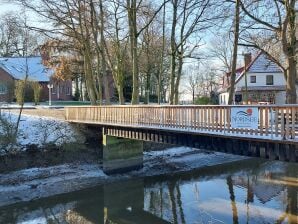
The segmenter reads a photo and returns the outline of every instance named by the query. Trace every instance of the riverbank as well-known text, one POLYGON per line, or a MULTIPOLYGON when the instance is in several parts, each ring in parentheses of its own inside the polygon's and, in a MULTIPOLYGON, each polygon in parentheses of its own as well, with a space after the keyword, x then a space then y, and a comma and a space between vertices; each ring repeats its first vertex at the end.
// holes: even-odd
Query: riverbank
MULTIPOLYGON (((92 134, 96 136, 96 142, 100 140, 94 130, 88 132, 89 134, 82 135, 82 129, 78 130, 78 128, 69 124, 63 120, 63 110, 59 109, 28 109, 23 112, 21 119, 19 133, 16 146, 17 148, 16 152, 4 151, 5 155, 0 157, 1 161, 0 170, 0 206, 5 206, 16 203, 34 200, 60 194, 67 193, 111 182, 149 176, 172 175, 212 166, 229 163, 236 161, 244 161, 246 157, 232 155, 216 152, 209 152, 204 150, 184 147, 175 147, 167 148, 163 145, 147 144, 144 151, 144 165, 142 169, 123 174, 113 175, 107 175, 102 172, 101 150, 92 145, 86 145, 86 136, 90 137, 92 134)), ((17 111, 1 111, 3 116, 13 123, 15 122, 17 115, 17 111)))
POLYGON ((0 206, 5 206, 16 203, 34 200, 60 194, 67 193, 107 183, 141 177, 165 175, 172 175, 212 166, 239 161, 247 160, 247 157, 238 156, 215 152, 210 152, 203 150, 184 147, 175 147, 164 150, 144 152, 144 167, 139 170, 129 172, 124 174, 108 175, 103 173, 100 160, 98 163, 73 163, 54 166, 25 169, 0 175, 0 206))
POLYGON ((37 110, 31 109, 33 110, 24 110, 21 116, 18 130, 16 138, 14 136, 19 110, 7 110, 1 111, 0 115, 0 155, 19 152, 28 150, 41 149, 56 146, 57 148, 62 147, 67 144, 77 144, 84 143, 85 139, 79 130, 75 126, 68 123, 61 118, 61 110, 42 110, 44 109, 37 110), (28 115, 29 111, 35 111, 36 115, 28 115))

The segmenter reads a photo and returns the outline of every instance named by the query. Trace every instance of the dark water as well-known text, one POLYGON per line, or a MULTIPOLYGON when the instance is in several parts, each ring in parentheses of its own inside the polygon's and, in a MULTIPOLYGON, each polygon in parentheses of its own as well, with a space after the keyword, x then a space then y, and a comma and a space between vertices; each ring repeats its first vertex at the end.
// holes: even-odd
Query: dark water
POLYGON ((100 186, 90 189, 28 203, 24 203, 0 209, 0 223, 77 223, 81 224, 98 223, 138 223, 142 224, 175 223, 291 223, 298 223, 297 217, 298 213, 297 197, 298 183, 298 165, 294 164, 278 162, 266 162, 258 160, 250 160, 201 169, 190 173, 173 176, 139 179, 100 186))

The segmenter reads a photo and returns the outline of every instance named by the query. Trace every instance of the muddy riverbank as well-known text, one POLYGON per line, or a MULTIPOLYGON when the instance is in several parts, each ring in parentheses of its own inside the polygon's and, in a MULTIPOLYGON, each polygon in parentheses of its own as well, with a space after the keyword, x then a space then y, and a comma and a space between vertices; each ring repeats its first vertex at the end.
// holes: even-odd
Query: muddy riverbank
POLYGON ((4 206, 20 202, 29 201, 87 188, 115 181, 124 180, 140 177, 167 175, 172 175, 206 167, 219 165, 236 161, 244 161, 249 158, 244 157, 215 152, 210 152, 203 150, 184 147, 176 147, 158 151, 152 151, 144 152, 144 166, 142 169, 123 174, 111 175, 107 175, 103 173, 100 159, 96 161, 89 160, 88 162, 79 161, 75 161, 64 164, 57 165, 53 165, 46 167, 35 167, 2 174, 0 174, 0 206, 4 206))

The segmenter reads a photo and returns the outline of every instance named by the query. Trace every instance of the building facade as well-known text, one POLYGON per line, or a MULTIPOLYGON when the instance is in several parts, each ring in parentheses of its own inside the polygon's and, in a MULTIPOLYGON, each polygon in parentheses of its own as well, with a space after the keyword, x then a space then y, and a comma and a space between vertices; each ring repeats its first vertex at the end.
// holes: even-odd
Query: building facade
MULTIPOLYGON (((252 61, 250 55, 246 55, 246 68, 244 67, 238 68, 236 74, 235 89, 235 93, 234 100, 235 104, 244 104, 247 95, 247 102, 250 104, 258 104, 262 103, 267 104, 284 104, 286 101, 286 81, 282 69, 275 63, 264 53, 259 53, 252 61)), ((223 105, 228 104, 230 82, 229 84, 230 73, 228 73, 223 77, 222 86, 219 92, 219 103, 223 105)))
POLYGON ((4 58, 0 58, 0 102, 10 102, 14 101, 15 97, 14 90, 14 85, 17 80, 24 80, 27 73, 29 81, 34 81, 39 83, 41 87, 40 101, 47 101, 49 98, 49 93, 48 84, 53 84, 52 95, 52 100, 72 100, 72 84, 71 80, 64 81, 58 82, 52 78, 54 73, 52 70, 46 68, 42 63, 42 59, 39 55, 34 57, 18 57, 4 58))

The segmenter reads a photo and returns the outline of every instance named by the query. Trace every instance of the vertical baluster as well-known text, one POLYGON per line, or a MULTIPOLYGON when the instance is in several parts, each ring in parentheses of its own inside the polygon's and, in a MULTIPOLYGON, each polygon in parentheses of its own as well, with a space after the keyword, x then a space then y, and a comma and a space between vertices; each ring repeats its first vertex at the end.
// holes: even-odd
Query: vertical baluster
POLYGON ((262 137, 263 135, 263 129, 264 127, 263 128, 264 120, 264 115, 263 117, 264 113, 264 110, 263 109, 265 108, 261 107, 260 106, 259 112, 260 116, 259 127, 259 132, 262 137))
POLYGON ((231 107, 226 107, 226 124, 228 133, 232 132, 231 131, 231 107))
POLYGON ((289 139, 290 135, 290 113, 289 115, 290 111, 290 109, 291 108, 287 107, 285 113, 286 111, 286 124, 285 128, 286 134, 286 139, 289 139))
POLYGON ((292 110, 291 113, 292 117, 291 128, 291 138, 294 139, 295 139, 295 134, 296 118, 297 114, 296 109, 297 108, 293 107, 290 109, 292 110))
POLYGON ((279 108, 281 109, 280 114, 281 118, 280 116, 280 123, 281 131, 280 129, 281 137, 284 138, 285 136, 285 122, 283 121, 285 121, 284 117, 285 119, 284 112, 284 108, 279 108))
POLYGON ((275 136, 278 137, 279 133, 279 128, 278 130, 279 122, 279 108, 277 107, 275 107, 274 121, 275 131, 275 136))

